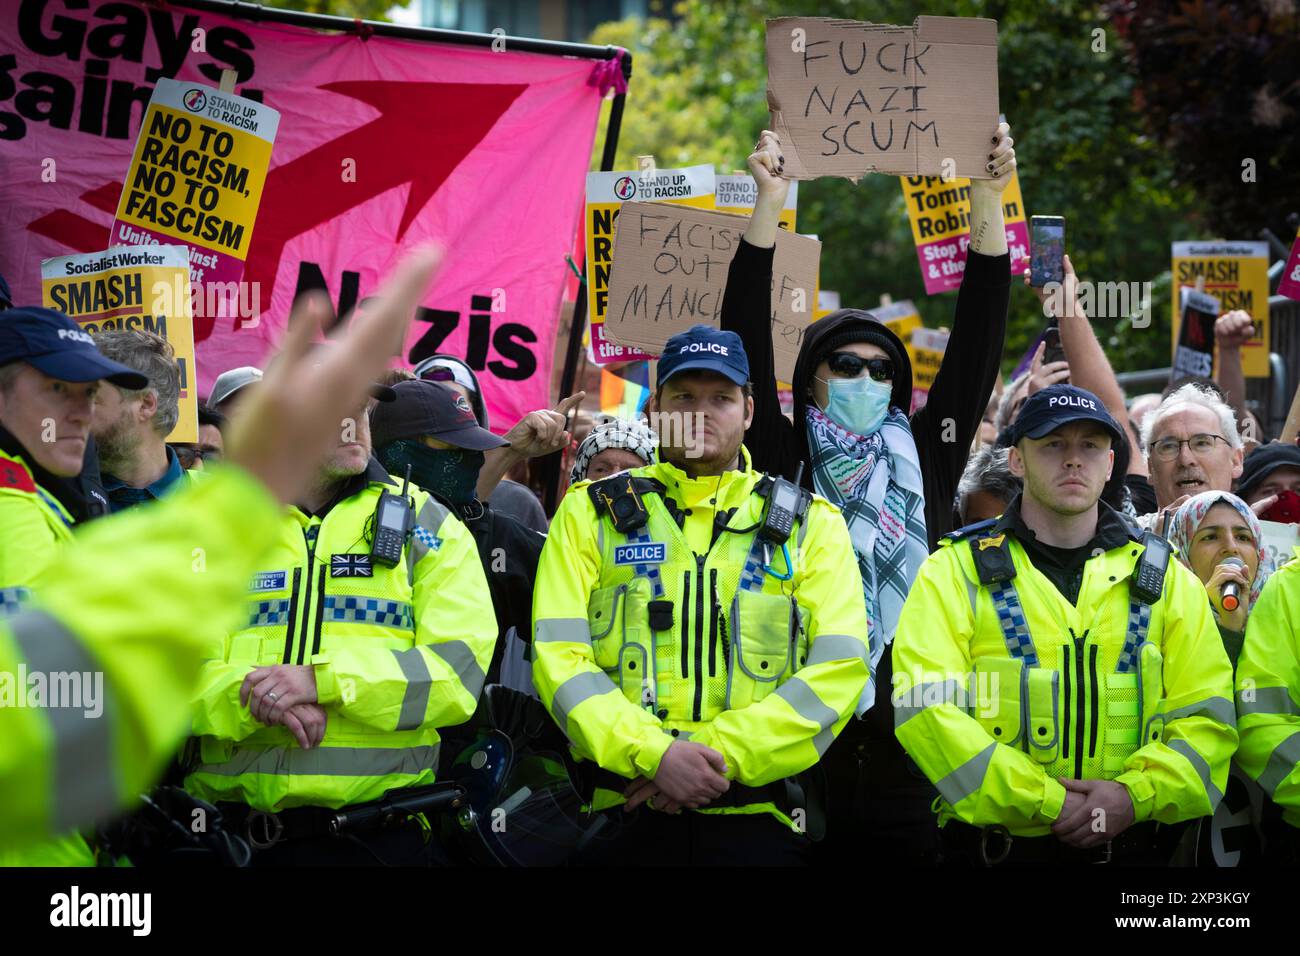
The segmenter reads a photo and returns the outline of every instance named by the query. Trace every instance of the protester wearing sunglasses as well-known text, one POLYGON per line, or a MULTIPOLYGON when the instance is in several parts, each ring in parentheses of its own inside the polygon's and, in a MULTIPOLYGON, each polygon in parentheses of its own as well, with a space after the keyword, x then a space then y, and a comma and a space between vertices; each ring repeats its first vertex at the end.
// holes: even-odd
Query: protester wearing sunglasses
POLYGON ((920 863, 937 855, 929 785, 909 764, 894 736, 892 707, 875 701, 877 687, 890 687, 889 645, 910 584, 931 546, 952 527, 952 504, 966 459, 996 381, 1006 326, 1011 274, 1000 193, 1017 168, 1008 126, 990 130, 987 178, 973 181, 971 193, 971 242, 945 359, 924 407, 912 415, 912 371, 904 343, 869 311, 845 308, 818 321, 806 330, 793 375, 794 423, 782 414, 777 393, 770 322, 772 263, 779 218, 790 184, 783 176, 782 145, 775 134, 765 131, 747 162, 759 188, 756 207, 729 270, 720 326, 740 334, 751 364, 755 410, 745 441, 756 469, 792 478, 804 462, 803 484, 841 507, 858 559, 869 617, 869 640, 874 678, 859 704, 858 715, 869 719, 851 722, 822 761, 830 777, 831 839, 824 844, 858 860, 867 839, 871 852, 920 863))

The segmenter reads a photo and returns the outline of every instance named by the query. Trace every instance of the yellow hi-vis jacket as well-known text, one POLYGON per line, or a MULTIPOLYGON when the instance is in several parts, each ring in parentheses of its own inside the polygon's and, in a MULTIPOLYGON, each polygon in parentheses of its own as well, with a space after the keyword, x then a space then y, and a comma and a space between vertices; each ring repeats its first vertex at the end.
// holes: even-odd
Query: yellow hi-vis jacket
POLYGON ((1241 740, 1236 763, 1281 807, 1283 817, 1291 826, 1300 827, 1300 550, 1296 559, 1278 569, 1270 578, 1249 615, 1245 639, 1238 661, 1236 680, 1236 702, 1241 740))
POLYGON ((434 782, 440 739, 437 728, 463 723, 474 713, 497 635, 490 594, 472 535, 460 521, 427 492, 410 487, 417 518, 397 566, 371 562, 367 530, 383 488, 396 495, 396 483, 372 460, 363 489, 337 503, 322 519, 290 506, 277 522, 277 541, 248 583, 246 624, 217 643, 202 677, 193 719, 199 754, 185 781, 186 789, 205 800, 241 802, 266 813, 303 805, 335 808, 375 799, 389 790, 434 782), (327 712, 326 735, 317 747, 304 751, 284 726, 262 726, 240 702, 240 688, 249 670, 275 664, 311 665, 314 670, 319 702, 327 712))
MULTIPOLYGON (((28 602, 41 576, 57 568, 59 552, 73 539, 73 518, 55 497, 37 484, 23 457, 0 451, 0 619, 15 614, 28 602)), ((0 852, 0 866, 95 866, 95 854, 80 833, 70 833, 44 844, 19 852, 0 852)), ((5 706, 4 691, 0 687, 0 706, 5 706)))
POLYGON ((902 610, 893 649, 896 734, 903 747, 941 793, 940 826, 954 817, 975 826, 1001 825, 1014 835, 1045 835, 1062 810, 1066 792, 1059 778, 1108 779, 1124 784, 1133 802, 1136 821, 1174 822, 1211 814, 1221 798, 1237 739, 1231 696, 1232 672, 1200 581, 1175 559, 1169 559, 1158 601, 1145 605, 1132 597, 1130 585, 1144 550, 1140 537, 1087 559, 1076 606, 1069 603, 1054 584, 1033 566, 1006 523, 986 522, 948 535, 921 568, 902 610), (1006 547, 1014 566, 1014 594, 980 583, 972 549, 1006 547), (1133 627, 1149 613, 1144 641, 1131 640, 1133 627))
POLYGON ((209 480, 192 485, 147 508, 136 509, 89 524, 58 556, 58 569, 18 614, 0 622, 0 675, 25 675, 29 691, 37 674, 52 676, 86 707, 0 706, 0 850, 23 850, 78 827, 90 825, 127 806, 157 780, 188 729, 190 706, 201 662, 211 643, 222 639, 243 609, 248 580, 258 556, 273 536, 279 507, 262 485, 229 464, 213 470, 209 480))
MULTIPOLYGON (((754 490, 764 476, 751 470, 748 454, 742 447, 742 467, 720 475, 693 479, 667 462, 643 467, 605 481, 645 478, 660 481, 666 493, 641 496, 650 519, 645 527, 631 536, 618 533, 609 515, 598 515, 585 481, 572 487, 556 512, 540 561, 534 596, 534 680, 541 699, 571 742, 574 753, 623 778, 652 777, 673 739, 689 739, 723 753, 728 778, 755 788, 795 775, 815 764, 852 713, 869 676, 865 606, 848 530, 834 505, 814 496, 803 521, 796 523, 787 544, 794 575, 784 582, 763 570, 754 532, 765 502, 754 490), (738 530, 713 536, 715 520, 730 511, 727 527, 738 530), (683 514, 680 529, 665 499, 683 514)), ((711 812, 775 812, 771 803, 756 803, 711 812)), ((777 576, 788 572, 779 547, 768 565, 777 576)), ((610 795, 598 805, 622 801, 610 795)))

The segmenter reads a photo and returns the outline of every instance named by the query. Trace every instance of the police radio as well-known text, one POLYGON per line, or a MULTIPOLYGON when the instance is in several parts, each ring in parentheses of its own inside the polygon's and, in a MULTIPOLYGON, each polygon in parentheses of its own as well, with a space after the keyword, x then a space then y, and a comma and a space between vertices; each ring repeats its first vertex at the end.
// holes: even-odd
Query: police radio
POLYGON ((372 561, 392 568, 400 563, 405 542, 414 522, 414 509, 408 493, 411 468, 408 464, 400 495, 394 495, 382 489, 374 518, 374 534, 371 549, 372 561))
POLYGON ((794 520, 805 510, 800 507, 804 493, 800 485, 804 464, 800 460, 793 483, 781 477, 775 477, 767 498, 767 504, 758 531, 758 537, 775 546, 784 545, 792 533, 794 520))

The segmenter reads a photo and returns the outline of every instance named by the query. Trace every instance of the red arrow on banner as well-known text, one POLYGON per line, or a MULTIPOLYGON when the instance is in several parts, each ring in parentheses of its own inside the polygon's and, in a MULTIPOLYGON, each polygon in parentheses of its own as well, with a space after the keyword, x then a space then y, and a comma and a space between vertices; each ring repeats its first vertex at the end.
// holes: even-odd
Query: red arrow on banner
MULTIPOLYGON (((480 142, 527 86, 519 84, 501 85, 372 81, 343 81, 320 87, 367 103, 381 112, 374 120, 270 171, 246 264, 244 282, 260 282, 266 293, 260 301, 269 301, 284 246, 295 237, 396 186, 411 183, 401 222, 397 223, 393 241, 400 241, 416 216, 449 175, 480 142), (356 182, 342 181, 343 161, 355 160, 356 182)), ((196 342, 210 335, 210 319, 206 329, 195 328, 196 342)))
MULTIPOLYGON (((274 281, 284 247, 292 239, 393 188, 410 183, 406 204, 392 239, 399 241, 427 202, 458 165, 477 146, 527 86, 523 84, 408 83, 397 81, 343 81, 319 87, 365 102, 381 112, 375 119, 269 171, 245 268, 244 282, 258 281, 269 291, 274 281), (355 161, 355 182, 343 181, 343 160, 355 161), (429 113, 436 113, 436 122, 429 122, 429 113)), ((68 210, 56 210, 30 223, 27 228, 81 253, 104 249, 106 227, 68 210)), ((122 184, 108 183, 84 193, 81 198, 94 207, 114 214, 122 184)), ((195 316, 194 342, 210 337, 215 316, 195 316)))

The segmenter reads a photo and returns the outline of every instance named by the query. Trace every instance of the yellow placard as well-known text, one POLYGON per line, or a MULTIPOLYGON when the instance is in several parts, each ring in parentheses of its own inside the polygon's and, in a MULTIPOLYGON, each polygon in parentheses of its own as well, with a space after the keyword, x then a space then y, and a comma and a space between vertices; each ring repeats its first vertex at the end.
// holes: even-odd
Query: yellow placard
POLYGON ((105 330, 135 329, 157 333, 172 345, 180 371, 179 419, 166 441, 192 443, 198 440, 197 404, 198 398, 190 283, 189 252, 185 246, 169 245, 165 246, 116 246, 102 252, 51 258, 42 261, 42 299, 44 306, 65 313, 90 334, 105 330))
MULTIPOLYGON (((734 174, 716 176, 715 208, 720 211, 744 215, 751 215, 755 207, 757 196, 757 184, 753 177, 747 174, 734 174)), ((786 201, 779 218, 779 227, 794 233, 796 226, 798 182, 791 182, 786 201)))
POLYGON ((1177 290, 1180 286, 1195 287, 1198 278, 1204 277, 1203 291, 1218 299, 1223 312, 1241 309, 1249 313, 1254 321, 1255 329, 1252 339, 1243 345, 1241 351, 1243 370, 1246 377, 1266 378, 1270 375, 1269 360, 1269 286, 1267 273, 1269 262, 1267 243, 1262 241, 1202 242, 1193 241, 1172 243, 1172 322, 1171 355, 1177 346, 1181 317, 1177 290))

